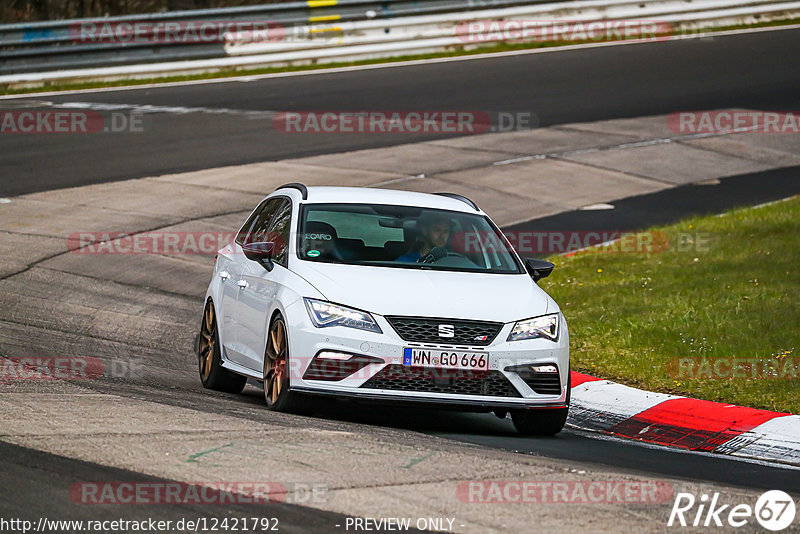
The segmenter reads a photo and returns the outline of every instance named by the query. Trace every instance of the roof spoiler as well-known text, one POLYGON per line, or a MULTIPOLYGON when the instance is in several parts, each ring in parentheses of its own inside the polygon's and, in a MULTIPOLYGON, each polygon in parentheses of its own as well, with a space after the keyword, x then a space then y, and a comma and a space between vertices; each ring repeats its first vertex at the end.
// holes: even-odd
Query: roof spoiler
POLYGON ((301 192, 303 201, 308 199, 308 189, 303 183, 294 183, 289 183, 279 186, 276 191, 281 189, 288 188, 295 189, 301 192))
POLYGON ((459 194, 453 193, 444 192, 434 193, 437 195, 447 197, 461 201, 468 205, 477 211, 481 211, 480 210, 476 203, 464 196, 459 194))

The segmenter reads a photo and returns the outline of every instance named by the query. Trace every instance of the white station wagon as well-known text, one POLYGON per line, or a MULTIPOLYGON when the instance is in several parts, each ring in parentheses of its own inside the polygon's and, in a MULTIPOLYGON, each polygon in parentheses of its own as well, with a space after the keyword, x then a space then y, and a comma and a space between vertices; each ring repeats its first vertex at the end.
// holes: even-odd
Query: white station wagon
POLYGON ((504 419, 509 413, 518 432, 528 435, 554 435, 564 427, 570 403, 568 326, 556 303, 535 282, 551 273, 554 264, 534 259, 521 260, 493 221, 469 199, 452 193, 430 194, 369 188, 311 187, 293 183, 278 188, 256 207, 233 241, 218 252, 213 277, 207 291, 198 348, 200 376, 205 388, 240 393, 249 377, 263 382, 267 407, 279 411, 306 411, 313 407, 314 397, 323 396, 395 403, 413 403, 471 411, 493 412, 504 419))

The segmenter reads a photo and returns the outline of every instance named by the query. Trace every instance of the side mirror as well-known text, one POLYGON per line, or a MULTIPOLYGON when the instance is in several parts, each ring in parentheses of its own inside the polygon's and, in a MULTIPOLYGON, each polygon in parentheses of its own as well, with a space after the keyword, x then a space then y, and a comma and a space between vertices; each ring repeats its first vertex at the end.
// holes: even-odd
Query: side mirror
POLYGON ((524 261, 526 269, 535 282, 550 275, 555 266, 553 263, 543 260, 531 258, 528 258, 524 261))
POLYGON ((275 242, 256 242, 242 245, 242 251, 249 260, 260 262, 267 270, 272 270, 273 264, 271 259, 275 246, 275 242))

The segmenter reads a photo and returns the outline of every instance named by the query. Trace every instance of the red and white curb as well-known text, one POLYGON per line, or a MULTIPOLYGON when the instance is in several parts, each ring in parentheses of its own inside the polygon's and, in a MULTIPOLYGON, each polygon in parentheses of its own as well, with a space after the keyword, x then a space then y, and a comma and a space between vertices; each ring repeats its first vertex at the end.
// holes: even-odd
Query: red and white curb
POLYGON ((800 416, 645 391, 572 371, 571 404, 568 425, 578 429, 692 451, 698 451, 800 466, 800 416))

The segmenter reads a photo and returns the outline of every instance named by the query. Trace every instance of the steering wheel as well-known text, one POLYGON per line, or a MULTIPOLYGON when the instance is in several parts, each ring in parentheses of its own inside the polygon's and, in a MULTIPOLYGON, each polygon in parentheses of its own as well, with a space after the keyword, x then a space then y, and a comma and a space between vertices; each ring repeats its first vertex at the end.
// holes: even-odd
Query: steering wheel
POLYGON ((443 248, 445 247, 439 247, 446 252, 444 256, 437 256, 430 252, 426 255, 422 257, 418 260, 418 263, 424 263, 426 264, 433 263, 441 259, 452 256, 457 257, 466 258, 463 254, 450 251, 443 248))

